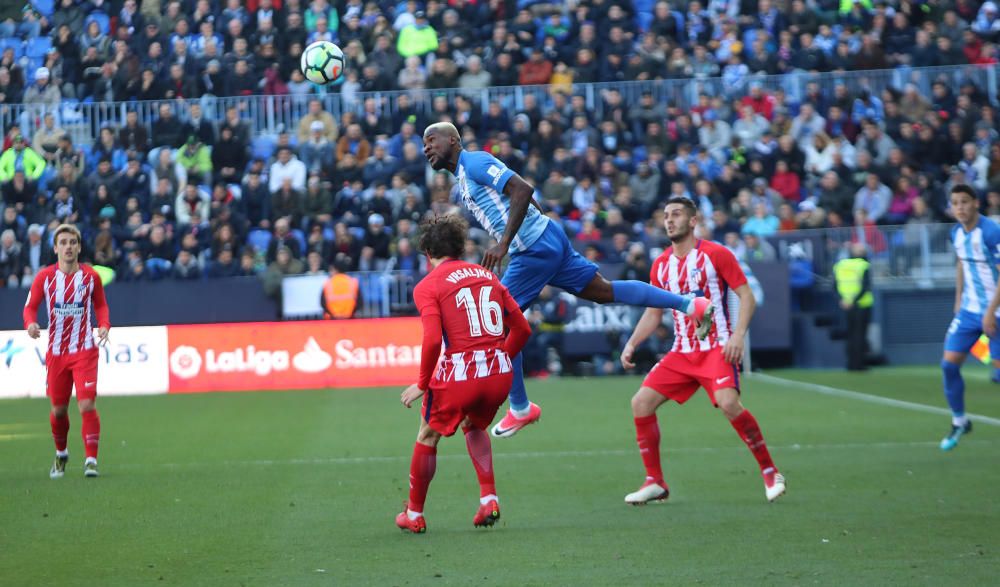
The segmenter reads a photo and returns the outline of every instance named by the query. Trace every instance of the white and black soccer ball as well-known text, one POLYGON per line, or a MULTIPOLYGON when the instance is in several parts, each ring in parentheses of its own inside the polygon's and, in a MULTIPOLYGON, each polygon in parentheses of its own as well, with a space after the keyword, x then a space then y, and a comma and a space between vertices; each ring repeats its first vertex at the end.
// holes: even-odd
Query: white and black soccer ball
POLYGON ((330 41, 316 41, 306 47, 301 56, 301 71, 307 80, 318 85, 324 85, 332 83, 343 75, 345 64, 345 57, 340 47, 330 41))

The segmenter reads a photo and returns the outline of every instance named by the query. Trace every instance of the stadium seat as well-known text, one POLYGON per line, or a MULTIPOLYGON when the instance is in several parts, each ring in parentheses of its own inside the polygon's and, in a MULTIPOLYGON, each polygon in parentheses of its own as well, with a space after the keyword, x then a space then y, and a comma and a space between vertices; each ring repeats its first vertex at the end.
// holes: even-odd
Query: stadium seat
POLYGON ((254 229, 249 232, 247 239, 247 243, 251 245, 257 251, 261 253, 266 252, 272 237, 271 233, 269 231, 262 229, 254 229))
POLYGON ((24 44, 20 39, 14 38, 0 38, 0 54, 10 47, 14 52, 15 59, 19 59, 24 56, 24 44))
POLYGON ((251 158, 259 158, 267 161, 273 155, 276 143, 276 139, 274 137, 267 135, 260 135, 253 138, 251 144, 251 158))
POLYGON ((36 37, 26 41, 26 49, 25 54, 30 58, 35 59, 39 59, 43 58, 52 46, 52 41, 50 37, 46 37, 36 37))
POLYGON ((108 34, 110 29, 110 18, 106 14, 99 12, 94 12, 87 16, 84 27, 88 27, 90 22, 94 21, 98 23, 101 31, 104 34, 108 34))
POLYGON ((290 232, 294 238, 298 241, 300 246, 300 250, 304 254, 307 248, 307 243, 304 232, 299 229, 292 229, 290 232))
POLYGON ((50 17, 53 15, 55 7, 55 0, 31 0, 31 4, 39 14, 50 17))

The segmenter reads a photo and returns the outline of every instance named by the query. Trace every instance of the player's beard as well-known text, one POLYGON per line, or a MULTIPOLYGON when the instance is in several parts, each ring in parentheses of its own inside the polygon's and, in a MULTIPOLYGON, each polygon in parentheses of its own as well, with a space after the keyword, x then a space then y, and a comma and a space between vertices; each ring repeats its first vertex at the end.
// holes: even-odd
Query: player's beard
POLYGON ((690 236, 693 230, 690 226, 685 224, 684 226, 678 227, 675 231, 673 235, 668 234, 668 239, 673 243, 681 242, 690 236))

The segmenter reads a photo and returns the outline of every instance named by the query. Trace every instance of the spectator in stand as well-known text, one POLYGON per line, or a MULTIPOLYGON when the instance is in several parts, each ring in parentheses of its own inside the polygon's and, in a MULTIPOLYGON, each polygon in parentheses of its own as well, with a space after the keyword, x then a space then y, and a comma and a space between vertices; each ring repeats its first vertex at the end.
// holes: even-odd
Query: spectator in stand
POLYGON ((279 217, 274 222, 275 229, 267 250, 265 258, 268 264, 272 263, 277 259, 279 250, 286 249, 293 258, 297 259, 303 256, 300 242, 291 232, 289 219, 285 217, 279 217))
POLYGON ((332 166, 334 162, 334 146, 327 138, 323 122, 316 120, 310 124, 310 135, 307 141, 300 143, 299 152, 302 162, 306 167, 308 173, 318 173, 332 166))
POLYGON ((360 125, 355 123, 348 126, 345 135, 338 140, 336 147, 335 157, 337 161, 342 161, 347 153, 352 154, 357 160, 366 161, 370 155, 371 150, 371 146, 367 139, 362 134, 360 125))
POLYGON ((54 109, 58 107, 62 99, 62 94, 59 87, 55 84, 50 84, 50 70, 46 67, 38 67, 35 72, 35 83, 28 88, 24 93, 23 99, 25 104, 36 105, 41 106, 47 109, 54 109))
POLYGON ((9 182, 14 178, 15 172, 19 171, 23 172, 26 180, 35 182, 40 178, 46 167, 45 159, 28 146, 23 135, 18 134, 13 137, 12 147, 4 151, 0 157, 0 185, 9 182))
POLYGON ((878 175, 874 173, 869 173, 866 178, 864 185, 855 194, 853 209, 855 213, 862 209, 866 214, 866 218, 876 223, 883 219, 888 211, 892 198, 892 191, 881 182, 878 175))
POLYGON ((282 187, 286 179, 290 181, 290 188, 301 191, 305 189, 307 174, 306 166, 299 159, 293 155, 291 147, 286 146, 278 147, 277 160, 270 166, 268 185, 271 192, 275 192, 282 187))
POLYGON ((210 147, 201 143, 201 139, 193 134, 188 136, 186 142, 176 155, 176 162, 184 169, 189 182, 205 185, 211 185, 213 171, 210 147))

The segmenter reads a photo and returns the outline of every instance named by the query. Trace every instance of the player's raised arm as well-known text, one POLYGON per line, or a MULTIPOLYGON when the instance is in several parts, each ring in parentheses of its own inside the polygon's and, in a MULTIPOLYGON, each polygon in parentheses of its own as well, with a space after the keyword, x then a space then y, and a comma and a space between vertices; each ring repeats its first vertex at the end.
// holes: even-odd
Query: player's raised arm
POLYGON ((510 208, 505 231, 500 241, 497 245, 486 250, 481 265, 491 271, 499 268, 526 216, 529 207, 533 202, 534 189, 516 173, 512 172, 503 189, 503 193, 510 199, 510 208))
POLYGON ((32 283, 26 303, 23 312, 23 322, 28 334, 31 338, 36 339, 40 336, 40 327, 37 321, 38 310, 41 302, 44 298, 43 283, 44 279, 37 274, 32 283))

